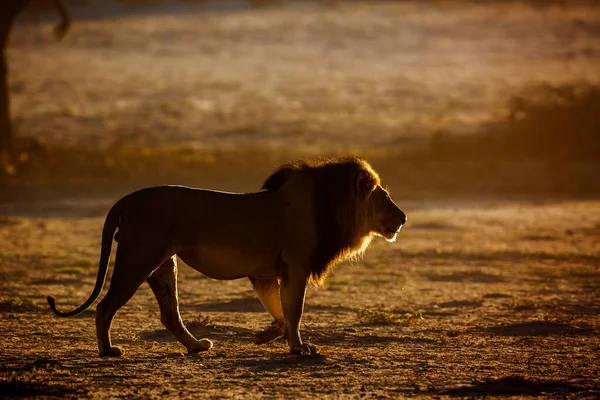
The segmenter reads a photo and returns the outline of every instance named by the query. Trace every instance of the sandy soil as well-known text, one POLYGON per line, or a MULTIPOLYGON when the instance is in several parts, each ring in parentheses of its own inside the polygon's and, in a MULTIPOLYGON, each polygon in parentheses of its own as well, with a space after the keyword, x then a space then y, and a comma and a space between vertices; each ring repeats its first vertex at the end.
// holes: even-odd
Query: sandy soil
POLYGON ((396 243, 376 242, 362 261, 338 267, 323 288, 309 290, 302 330, 305 339, 320 347, 321 356, 305 357, 289 355, 284 341, 258 347, 252 343, 253 334, 270 322, 246 280, 223 282, 208 279, 184 265, 180 270, 180 296, 183 317, 197 336, 210 338, 216 344, 209 353, 188 356, 181 353, 184 349, 169 336, 160 323, 157 304, 146 284, 116 317, 112 335, 127 351, 121 360, 97 358, 93 310, 73 319, 58 319, 49 312, 43 294, 55 294, 63 310, 81 303, 90 293, 95 278, 102 218, 73 216, 35 218, 4 216, 0 221, 0 265, 2 302, 0 306, 0 380, 2 396, 52 396, 147 398, 164 396, 198 398, 325 397, 362 398, 505 396, 595 397, 600 395, 600 297, 600 202, 566 202, 445 205, 441 207, 404 206, 410 221, 396 243), (371 309, 371 317, 360 317, 360 309, 371 309), (419 311, 424 319, 413 318, 419 311))
POLYGON ((528 7, 514 2, 485 7, 482 2, 458 6, 448 2, 343 2, 335 6, 302 2, 252 10, 241 2, 229 10, 193 5, 130 11, 120 9, 74 8, 75 26, 63 43, 51 42, 51 21, 24 15, 9 44, 13 109, 19 136, 30 136, 47 146, 49 163, 39 156, 38 175, 17 174, 0 192, 0 397, 229 398, 393 398, 500 397, 599 398, 600 386, 600 203, 597 199, 597 165, 583 165, 585 180, 573 179, 572 167, 531 162, 449 166, 435 160, 400 160, 394 153, 440 128, 468 132, 503 118, 507 95, 530 83, 600 82, 600 14, 583 5, 528 7), (376 241, 363 260, 339 266, 323 287, 310 289, 302 329, 304 339, 320 347, 321 354, 312 358, 289 355, 284 341, 256 347, 252 336, 270 322, 247 281, 218 282, 206 278, 184 265, 180 269, 180 297, 183 316, 194 335, 214 340, 215 348, 204 354, 186 356, 161 325, 157 303, 146 284, 115 318, 112 338, 127 351, 122 359, 97 358, 93 309, 72 319, 58 319, 49 311, 43 295, 54 294, 63 310, 83 303, 95 282, 104 214, 121 195, 151 183, 188 184, 232 191, 255 190, 274 165, 296 154, 345 154, 356 150, 370 154, 383 179, 410 219, 395 243, 376 241))

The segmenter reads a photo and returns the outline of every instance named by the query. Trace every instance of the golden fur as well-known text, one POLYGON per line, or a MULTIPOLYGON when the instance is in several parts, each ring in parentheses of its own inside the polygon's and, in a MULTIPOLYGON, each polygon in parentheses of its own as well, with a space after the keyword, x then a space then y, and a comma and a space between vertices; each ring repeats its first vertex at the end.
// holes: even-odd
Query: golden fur
MULTIPOLYGON (((379 187, 381 191, 379 176, 366 161, 354 156, 336 160, 323 159, 309 160, 302 160, 282 166, 264 182, 263 189, 275 190, 284 184, 294 173, 305 175, 313 181, 316 188, 314 201, 316 208, 315 221, 318 240, 313 257, 312 282, 320 284, 334 265, 346 259, 360 256, 368 248, 373 235, 372 231, 366 232, 359 228, 370 224, 371 213, 365 203, 374 199, 365 195, 379 187)), ((385 207, 384 203, 375 207, 385 207)))

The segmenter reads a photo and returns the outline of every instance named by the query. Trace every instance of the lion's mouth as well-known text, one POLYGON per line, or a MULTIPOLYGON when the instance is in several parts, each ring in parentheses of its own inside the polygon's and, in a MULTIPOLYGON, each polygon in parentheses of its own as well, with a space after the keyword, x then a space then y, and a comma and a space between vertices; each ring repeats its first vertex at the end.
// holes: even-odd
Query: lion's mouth
POLYGON ((383 228, 380 232, 381 236, 382 236, 388 241, 395 241, 396 238, 402 227, 401 224, 399 227, 395 228, 383 228))
POLYGON ((402 225, 398 226, 400 227, 394 228, 386 228, 384 229, 384 233, 388 235, 393 235, 397 234, 401 231, 402 227, 402 225))

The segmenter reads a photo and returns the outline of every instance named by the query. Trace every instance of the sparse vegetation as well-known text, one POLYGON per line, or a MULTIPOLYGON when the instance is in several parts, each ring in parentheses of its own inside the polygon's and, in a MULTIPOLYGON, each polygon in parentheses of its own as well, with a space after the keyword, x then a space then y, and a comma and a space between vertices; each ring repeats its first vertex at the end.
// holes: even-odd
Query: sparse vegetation
POLYGON ((136 341, 140 340, 140 336, 138 334, 134 333, 129 333, 131 334, 119 335, 120 336, 116 339, 121 340, 133 342, 138 342, 136 341))
POLYGON ((200 314, 190 320, 185 320, 184 323, 189 327, 201 327, 214 325, 213 321, 211 320, 210 316, 207 316, 200 314))
POLYGON ((23 301, 18 297, 14 296, 1 296, 0 299, 0 306, 4 306, 10 309, 11 308, 20 307, 23 305, 23 301))
POLYGON ((89 307, 84 311, 83 311, 81 315, 95 315, 97 304, 98 303, 94 304, 89 307))
POLYGON ((79 266, 62 266, 64 267, 59 267, 54 269, 54 271, 58 273, 77 274, 83 273, 86 269, 85 267, 79 266))
POLYGON ((502 291, 496 291, 488 293, 487 293, 482 297, 487 298, 515 298, 516 294, 510 292, 502 291))
POLYGON ((388 324, 402 324, 406 325, 419 324, 423 318, 421 312, 417 311, 413 313, 408 312, 401 315, 379 310, 377 310, 370 308, 362 308, 357 311, 357 315, 360 322, 365 323, 388 324))

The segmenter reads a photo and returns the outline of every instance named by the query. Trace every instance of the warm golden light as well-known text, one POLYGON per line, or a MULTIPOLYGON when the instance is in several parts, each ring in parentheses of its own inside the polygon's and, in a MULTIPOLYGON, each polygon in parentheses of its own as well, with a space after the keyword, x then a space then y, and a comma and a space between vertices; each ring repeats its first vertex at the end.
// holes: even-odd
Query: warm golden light
MULTIPOLYGON (((496 397, 599 398, 600 186, 600 5, 593 1, 353 0, 9 0, 0 5, 0 290, 0 397, 147 398, 383 398, 496 397), (61 319, 50 312, 45 295, 56 296, 57 310, 74 311, 89 298, 97 278, 104 221, 110 209, 123 195, 158 185, 182 185, 212 190, 213 200, 176 203, 169 194, 152 204, 137 202, 114 221, 111 259, 126 257, 121 275, 135 280, 140 289, 122 308, 91 305, 75 318, 61 319), (277 167, 298 159, 362 156, 373 167, 325 178, 283 172, 261 191, 261 186, 277 167), (239 195, 213 194, 276 191, 289 179, 296 185, 267 204, 233 207, 239 195), (284 295, 279 289, 292 271, 289 260, 310 267, 311 274, 294 276, 323 285, 284 295), (160 237, 164 240, 125 251, 124 240, 160 237), (133 279, 137 266, 146 260, 166 266, 133 279), (385 187, 406 215, 371 205, 389 204, 385 187), (323 222, 333 219, 357 230, 353 236, 323 222), (362 199, 349 208, 339 198, 362 199), (325 262, 345 260, 333 272, 325 262), (109 334, 110 313, 120 308, 109 334), (183 236, 174 246, 163 245, 171 238, 183 236), (295 311, 282 314, 285 300, 295 311), (267 274, 275 264, 279 274, 267 274)), ((118 287, 111 262, 105 286, 118 287)))

